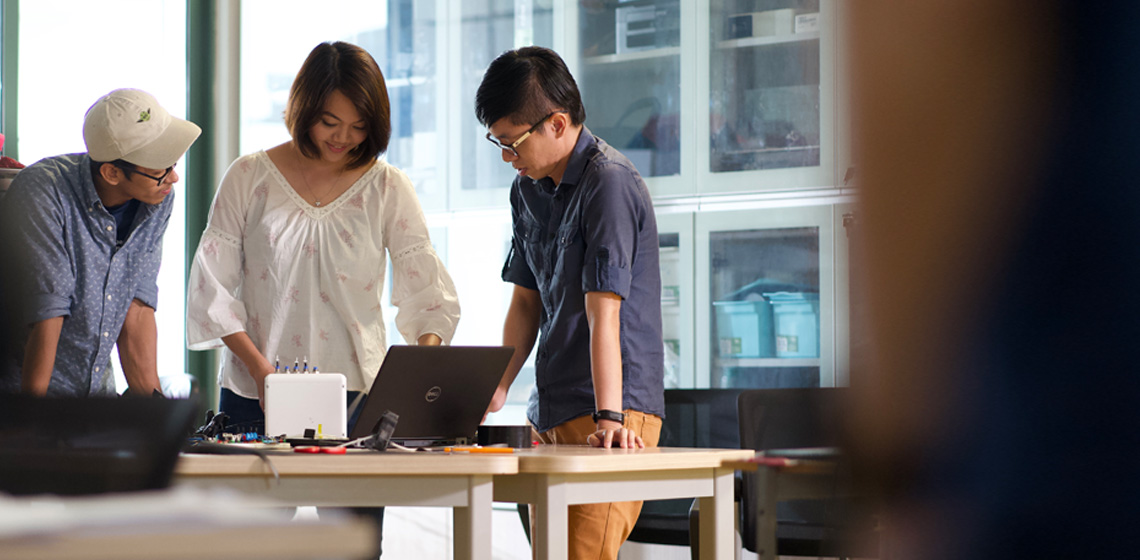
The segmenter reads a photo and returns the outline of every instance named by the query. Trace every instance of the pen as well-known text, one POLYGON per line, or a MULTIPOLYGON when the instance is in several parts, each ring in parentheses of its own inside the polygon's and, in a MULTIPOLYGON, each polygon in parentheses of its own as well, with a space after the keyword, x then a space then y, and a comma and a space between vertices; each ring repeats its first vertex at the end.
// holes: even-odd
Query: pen
POLYGON ((513 453, 515 449, 507 447, 486 447, 464 448, 459 448, 445 447, 444 452, 458 452, 481 453, 513 453))
POLYGON ((759 456, 746 460, 749 462, 765 466, 774 467, 792 467, 797 466, 800 462, 799 460, 780 457, 769 457, 759 456))

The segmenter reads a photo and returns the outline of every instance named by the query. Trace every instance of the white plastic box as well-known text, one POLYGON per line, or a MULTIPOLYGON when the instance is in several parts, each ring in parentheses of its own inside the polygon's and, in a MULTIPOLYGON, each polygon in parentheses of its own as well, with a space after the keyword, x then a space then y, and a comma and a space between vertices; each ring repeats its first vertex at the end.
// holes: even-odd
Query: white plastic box
POLYGON ((346 377, 339 373, 279 373, 268 375, 265 380, 265 427, 267 436, 301 437, 306 429, 311 428, 324 437, 347 438, 346 397, 346 377))

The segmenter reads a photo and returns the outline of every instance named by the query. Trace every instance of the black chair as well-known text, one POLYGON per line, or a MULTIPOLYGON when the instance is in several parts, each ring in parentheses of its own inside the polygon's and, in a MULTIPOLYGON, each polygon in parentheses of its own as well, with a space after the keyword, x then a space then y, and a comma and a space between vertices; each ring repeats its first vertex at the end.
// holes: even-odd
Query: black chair
MULTIPOLYGON (((842 443, 843 408, 848 398, 848 389, 841 388, 749 389, 740 394, 738 405, 741 446, 759 451, 790 448, 817 447, 840 447, 842 443)), ((777 506, 777 554, 781 556, 878 557, 879 553, 875 538, 873 509, 868 500, 839 497, 848 495, 846 469, 840 464, 835 481, 835 498, 819 500, 797 500, 782 502, 777 506)), ((758 488, 757 473, 744 473, 740 495, 741 535, 744 548, 758 553, 756 536, 758 488)))
MULTIPOLYGON (((736 408, 740 389, 670 389, 665 391, 666 414, 658 446, 739 449, 736 408)), ((697 520, 691 519, 690 510, 694 503, 692 498, 646 501, 628 540, 641 543, 690 546, 691 527, 697 520)))

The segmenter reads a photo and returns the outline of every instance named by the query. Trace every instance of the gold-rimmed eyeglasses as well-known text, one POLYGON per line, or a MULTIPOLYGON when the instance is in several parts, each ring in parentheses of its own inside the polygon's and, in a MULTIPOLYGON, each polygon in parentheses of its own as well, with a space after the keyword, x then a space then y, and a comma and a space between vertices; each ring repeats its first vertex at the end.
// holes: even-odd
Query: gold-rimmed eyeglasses
POLYGON ((527 131, 511 144, 502 144, 499 140, 492 136, 491 132, 487 132, 486 139, 500 149, 509 153, 514 157, 518 157, 517 147, 523 143, 527 139, 546 121, 554 115, 566 111, 553 111, 545 116, 528 129, 527 131))

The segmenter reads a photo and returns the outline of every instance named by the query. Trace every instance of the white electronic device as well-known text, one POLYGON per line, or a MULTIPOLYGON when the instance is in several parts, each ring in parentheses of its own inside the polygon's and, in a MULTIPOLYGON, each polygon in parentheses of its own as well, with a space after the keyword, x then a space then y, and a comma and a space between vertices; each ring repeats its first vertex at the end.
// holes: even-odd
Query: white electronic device
POLYGON ((267 436, 301 437, 309 427, 320 437, 347 438, 346 393, 346 377, 339 373, 278 373, 265 376, 265 427, 267 436))

